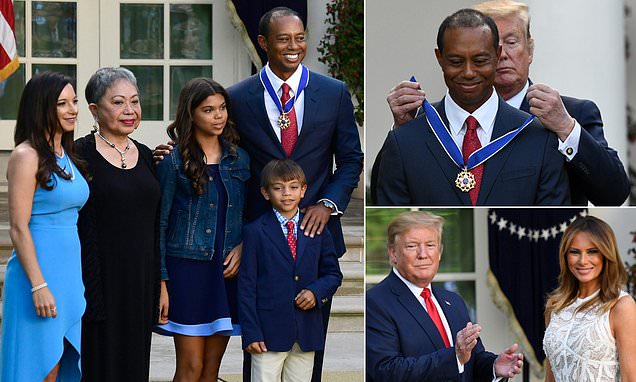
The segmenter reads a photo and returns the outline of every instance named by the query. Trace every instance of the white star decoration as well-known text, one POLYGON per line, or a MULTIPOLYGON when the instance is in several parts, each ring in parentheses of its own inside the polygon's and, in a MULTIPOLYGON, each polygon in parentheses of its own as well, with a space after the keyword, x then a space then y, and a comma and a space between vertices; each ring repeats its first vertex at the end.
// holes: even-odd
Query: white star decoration
POLYGON ((584 218, 588 214, 586 210, 583 211, 562 222, 549 227, 544 228, 540 227, 536 228, 526 227, 505 219, 497 215, 495 211, 491 211, 488 217, 490 224, 497 227, 499 231, 507 231, 512 237, 516 236, 518 240, 526 239, 532 242, 538 242, 540 238, 545 241, 556 239, 558 235, 564 233, 568 226, 570 224, 580 216, 584 218))

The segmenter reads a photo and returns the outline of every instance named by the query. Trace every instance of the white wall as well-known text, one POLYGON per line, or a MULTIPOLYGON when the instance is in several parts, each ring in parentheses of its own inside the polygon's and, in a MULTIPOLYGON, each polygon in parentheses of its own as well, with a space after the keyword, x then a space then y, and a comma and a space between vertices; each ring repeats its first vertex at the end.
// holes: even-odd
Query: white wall
MULTIPOLYGON (((617 0, 605 1, 583 0, 528 0, 532 19, 531 28, 536 48, 530 72, 532 80, 550 85, 567 95, 595 100, 600 107, 606 127, 605 134, 611 146, 618 149, 622 159, 626 160, 625 117, 625 77, 623 21, 623 2, 617 0)), ((366 11, 366 66, 367 170, 373 161, 385 138, 392 121, 386 100, 387 93, 398 82, 415 75, 422 84, 431 101, 439 101, 445 92, 441 71, 434 57, 433 51, 438 27, 444 18, 460 8, 472 6, 477 1, 459 0, 443 2, 432 1, 403 0, 398 2, 368 1, 366 11)), ((636 46, 636 37, 632 45, 636 46)))

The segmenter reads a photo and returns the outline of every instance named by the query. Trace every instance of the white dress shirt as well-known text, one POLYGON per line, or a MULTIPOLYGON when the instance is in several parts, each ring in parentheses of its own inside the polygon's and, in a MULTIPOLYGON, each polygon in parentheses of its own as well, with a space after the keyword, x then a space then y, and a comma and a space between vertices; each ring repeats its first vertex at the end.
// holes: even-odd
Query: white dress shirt
POLYGON ((493 89, 492 93, 488 100, 484 103, 476 110, 471 114, 463 109, 453 100, 448 91, 444 100, 444 106, 447 119, 448 119, 450 132, 453 139, 461 152, 464 137, 467 130, 465 123, 467 117, 471 115, 478 121, 479 125, 477 129, 477 134, 482 146, 482 147, 490 143, 496 115, 498 110, 498 95, 493 89))
MULTIPOLYGON (((296 96, 300 82, 302 71, 302 67, 300 64, 296 71, 285 81, 276 76, 267 63, 265 67, 266 74, 272 85, 280 101, 282 94, 282 87, 283 83, 287 83, 290 87, 290 98, 296 96)), ((267 90, 264 90, 263 94, 266 111, 272 128, 280 142, 281 139, 281 130, 278 126, 278 118, 281 114, 267 90)), ((299 136, 302 128, 304 113, 304 99, 305 93, 304 90, 294 102, 294 107, 298 128, 299 136)))
MULTIPOLYGON (((573 129, 564 141, 559 140, 558 150, 565 156, 567 161, 571 161, 578 151, 581 133, 581 126, 575 119, 575 124, 573 129)), ((522 90, 506 102, 510 105, 518 109, 519 109, 527 94, 529 86, 529 80, 522 90)))

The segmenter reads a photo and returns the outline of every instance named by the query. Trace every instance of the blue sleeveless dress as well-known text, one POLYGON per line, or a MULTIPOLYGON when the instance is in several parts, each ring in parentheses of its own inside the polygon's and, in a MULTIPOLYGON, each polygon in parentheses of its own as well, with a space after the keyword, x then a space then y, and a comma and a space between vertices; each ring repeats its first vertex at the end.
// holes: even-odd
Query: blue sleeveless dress
POLYGON ((56 161, 65 172, 73 174, 73 179, 67 181, 53 173, 51 182, 56 184, 51 192, 38 187, 35 191, 29 225, 39 266, 56 303, 57 318, 43 318, 36 315, 32 300, 31 285, 14 251, 8 262, 5 279, 1 340, 0 370, 2 382, 41 382, 61 359, 57 382, 80 381, 81 373, 80 367, 81 319, 85 309, 84 289, 81 270, 80 246, 76 225, 79 211, 88 198, 89 189, 85 180, 66 154, 56 161), (68 342, 65 348, 64 339, 68 342))

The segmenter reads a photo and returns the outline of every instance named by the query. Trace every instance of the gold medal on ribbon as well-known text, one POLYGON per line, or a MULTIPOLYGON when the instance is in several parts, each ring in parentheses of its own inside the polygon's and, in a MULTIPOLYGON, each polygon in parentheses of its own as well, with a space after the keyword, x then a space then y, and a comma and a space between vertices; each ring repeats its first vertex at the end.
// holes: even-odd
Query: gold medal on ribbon
POLYGON ((278 118, 277 122, 278 126, 281 130, 285 130, 285 129, 289 128, 290 124, 290 120, 287 114, 283 112, 278 118))
POLYGON ((455 183, 458 188, 463 192, 468 192, 476 186, 475 178, 473 174, 465 168, 457 175, 455 183))

